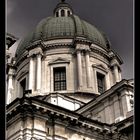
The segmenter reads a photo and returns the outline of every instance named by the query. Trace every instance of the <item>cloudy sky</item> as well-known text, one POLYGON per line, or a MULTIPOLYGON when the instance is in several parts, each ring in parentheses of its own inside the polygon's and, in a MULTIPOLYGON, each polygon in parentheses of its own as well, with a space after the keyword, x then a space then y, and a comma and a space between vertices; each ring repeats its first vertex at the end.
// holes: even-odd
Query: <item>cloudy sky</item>
MULTIPOLYGON (((134 70, 133 50, 134 52, 133 39, 133 0, 66 0, 72 7, 76 15, 92 24, 93 24, 104 32, 106 33, 110 40, 112 45, 112 48, 120 55, 124 62, 122 66, 122 77, 127 79, 132 78, 134 77, 133 68, 134 70)), ((36 26, 40 20, 46 17, 51 16, 53 15, 53 11, 56 5, 60 0, 7 0, 7 19, 6 23, 7 29, 6 29, 8 33, 10 33, 19 38, 22 38, 36 26)))

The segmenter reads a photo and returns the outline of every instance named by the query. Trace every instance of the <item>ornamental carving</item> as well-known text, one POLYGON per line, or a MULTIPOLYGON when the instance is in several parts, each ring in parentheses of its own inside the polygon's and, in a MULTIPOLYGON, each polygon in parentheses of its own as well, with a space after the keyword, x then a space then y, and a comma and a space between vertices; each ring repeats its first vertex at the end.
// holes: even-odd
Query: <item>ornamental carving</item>
POLYGON ((59 58, 56 59, 50 62, 49 61, 49 65, 53 64, 64 63, 70 63, 70 61, 64 58, 59 57, 59 58))
POLYGON ((77 44, 76 46, 76 50, 79 51, 90 51, 90 49, 88 45, 81 44, 77 44))
POLYGON ((42 50, 41 48, 35 48, 30 51, 29 50, 29 54, 28 57, 39 54, 43 55, 42 50))

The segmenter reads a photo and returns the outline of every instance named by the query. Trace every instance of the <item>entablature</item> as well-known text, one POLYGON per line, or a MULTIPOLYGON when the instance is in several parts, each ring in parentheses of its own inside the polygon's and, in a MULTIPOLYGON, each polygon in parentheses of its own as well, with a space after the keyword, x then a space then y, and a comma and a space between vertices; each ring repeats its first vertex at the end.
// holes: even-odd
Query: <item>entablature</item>
MULTIPOLYGON (((70 124, 75 124, 73 125, 78 127, 82 127, 85 129, 89 128, 88 129, 103 133, 102 132, 105 130, 106 130, 109 135, 111 132, 111 126, 107 124, 96 121, 86 118, 81 115, 74 112, 60 107, 46 102, 40 100, 33 97, 29 98, 27 97, 23 97, 25 98, 17 99, 13 102, 14 103, 8 105, 7 108, 7 121, 10 123, 15 116, 17 113, 17 115, 21 113, 25 117, 29 115, 37 115, 38 117, 40 116, 47 119, 47 118, 50 119, 55 118, 56 122, 59 121, 60 121, 63 123, 64 121, 67 122, 66 126, 70 126, 70 124), (79 125, 80 123, 80 126, 79 125)), ((20 117, 22 117, 21 115, 20 117)))

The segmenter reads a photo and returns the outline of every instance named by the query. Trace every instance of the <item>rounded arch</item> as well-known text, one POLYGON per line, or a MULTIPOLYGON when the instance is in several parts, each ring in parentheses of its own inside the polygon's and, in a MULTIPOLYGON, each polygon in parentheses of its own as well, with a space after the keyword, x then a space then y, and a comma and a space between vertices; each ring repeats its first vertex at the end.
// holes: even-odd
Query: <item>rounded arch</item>
POLYGON ((65 15, 65 10, 63 8, 61 11, 61 16, 64 17, 65 15))

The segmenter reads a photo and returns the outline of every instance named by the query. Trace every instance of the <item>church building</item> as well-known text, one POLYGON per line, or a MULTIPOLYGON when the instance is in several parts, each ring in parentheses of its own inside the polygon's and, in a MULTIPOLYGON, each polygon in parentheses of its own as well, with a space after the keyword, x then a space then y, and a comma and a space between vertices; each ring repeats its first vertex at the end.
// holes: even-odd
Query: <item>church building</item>
MULTIPOLYGON (((7 60, 7 83, 6 106, 6 140, 133 140, 134 91, 134 84, 132 79, 122 79, 121 74, 121 65, 123 62, 121 58, 113 49, 113 47, 104 32, 103 32, 95 26, 75 15, 71 6, 63 0, 57 4, 53 12, 53 16, 42 19, 38 24, 18 45, 15 55, 9 63, 7 60)), ((13 44, 16 40, 13 36, 7 36, 7 40, 11 40, 7 44, 9 49, 9 44, 13 44)))

